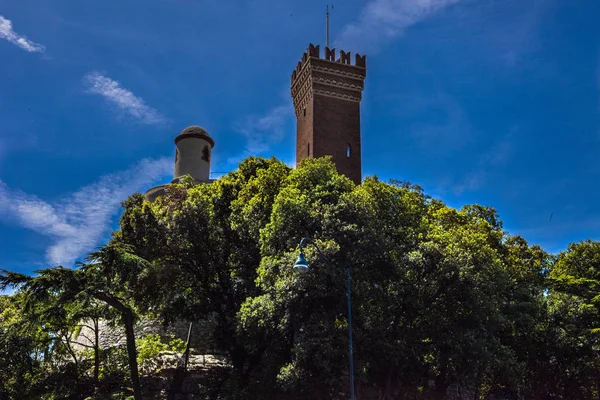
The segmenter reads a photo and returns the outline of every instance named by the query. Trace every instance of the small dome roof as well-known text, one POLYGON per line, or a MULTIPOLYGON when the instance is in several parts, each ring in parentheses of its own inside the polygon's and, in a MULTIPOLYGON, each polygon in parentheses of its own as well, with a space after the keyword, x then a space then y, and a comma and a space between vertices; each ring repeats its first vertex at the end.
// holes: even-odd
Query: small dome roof
POLYGON ((181 140, 185 138, 197 138, 204 139, 211 143, 211 147, 214 147, 214 141, 205 129, 199 126, 189 126, 182 131, 175 139, 175 145, 181 140))
POLYGON ((207 135, 208 137, 208 132, 203 128, 199 126, 190 126, 186 128, 180 133, 181 135, 188 134, 200 134, 207 135))

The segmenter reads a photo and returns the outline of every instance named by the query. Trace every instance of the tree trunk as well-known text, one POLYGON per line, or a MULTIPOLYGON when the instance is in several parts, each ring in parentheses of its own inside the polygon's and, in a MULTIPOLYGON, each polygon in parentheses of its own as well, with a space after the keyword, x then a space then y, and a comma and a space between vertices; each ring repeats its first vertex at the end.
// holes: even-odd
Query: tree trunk
POLYGON ((72 333, 68 335, 66 333, 64 336, 65 343, 67 350, 72 357, 74 361, 77 371, 79 370, 79 365, 77 357, 71 346, 71 337, 72 333))
POLYGON ((473 400, 480 400, 481 387, 481 383, 483 376, 483 368, 480 367, 478 371, 477 377, 476 379, 473 400))
POLYGON ((93 318, 94 326, 94 332, 95 336, 94 349, 94 382, 98 385, 99 379, 100 358, 99 339, 99 327, 98 318, 93 318))
POLYGON ((131 379, 133 387, 135 400, 142 400, 141 388, 139 378, 137 359, 137 354, 133 324, 133 313, 128 307, 123 313, 124 324, 125 324, 127 348, 129 361, 131 379))
POLYGON ((120 301, 120 299, 110 294, 103 292, 94 292, 93 296, 118 310, 122 316, 125 329, 130 373, 134 394, 134 400, 142 400, 142 396, 138 369, 136 344, 133 326, 134 322, 134 317, 132 309, 120 301))

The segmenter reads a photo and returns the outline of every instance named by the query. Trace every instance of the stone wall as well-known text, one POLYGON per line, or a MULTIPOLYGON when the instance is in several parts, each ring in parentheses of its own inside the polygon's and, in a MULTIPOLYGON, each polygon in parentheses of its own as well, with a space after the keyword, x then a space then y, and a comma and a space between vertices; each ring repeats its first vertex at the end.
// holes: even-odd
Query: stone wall
MULTIPOLYGON (((158 334, 166 340, 172 335, 186 342, 189 328, 189 322, 183 321, 179 321, 167 327, 165 327, 156 320, 152 320, 143 318, 135 324, 134 331, 137 339, 152 334, 158 334)), ((190 346, 198 351, 208 354, 214 352, 214 344, 212 338, 212 334, 215 328, 215 322, 209 319, 198 321, 193 323, 190 341, 190 346)), ((125 337, 125 331, 123 325, 112 326, 106 321, 99 321, 99 342, 101 348, 107 348, 126 344, 125 337)), ((93 330, 89 328, 94 325, 89 321, 86 321, 84 326, 75 340, 86 345, 92 346, 95 335, 93 330)), ((83 348, 76 345, 76 348, 83 348)))

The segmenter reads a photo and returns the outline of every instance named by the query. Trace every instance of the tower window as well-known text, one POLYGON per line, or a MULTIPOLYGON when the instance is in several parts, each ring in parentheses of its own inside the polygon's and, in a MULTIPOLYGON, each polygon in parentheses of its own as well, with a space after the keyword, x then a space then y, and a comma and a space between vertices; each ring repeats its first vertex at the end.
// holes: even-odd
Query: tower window
POLYGON ((347 146, 346 153, 347 158, 350 158, 351 156, 351 146, 348 142, 347 146))
POLYGON ((201 159, 207 162, 210 162, 210 151, 208 147, 209 146, 205 146, 202 151, 202 154, 201 159))
POLYGON ((306 109, 304 106, 303 111, 303 116, 306 117, 306 109))
POLYGON ((307 146, 307 156, 310 156, 310 143, 308 143, 307 146))

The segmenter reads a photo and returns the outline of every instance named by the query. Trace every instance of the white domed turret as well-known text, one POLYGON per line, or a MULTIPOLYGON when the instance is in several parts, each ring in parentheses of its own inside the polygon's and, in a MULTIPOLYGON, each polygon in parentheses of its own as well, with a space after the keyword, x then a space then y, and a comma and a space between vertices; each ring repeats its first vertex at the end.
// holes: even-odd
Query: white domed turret
MULTIPOLYGON (((174 172, 174 178, 171 183, 177 183, 184 175, 190 175, 194 180, 194 184, 207 183, 211 182, 210 177, 210 164, 212 149, 215 143, 213 139, 209 136, 205 129, 198 126, 190 126, 182 131, 175 139, 176 153, 174 172)), ((163 184, 150 189, 144 194, 147 200, 152 202, 165 194, 168 184, 163 184)))
POLYGON ((210 161, 212 149, 215 143, 206 130, 198 126, 192 126, 183 130, 174 140, 176 147, 176 154, 173 183, 186 175, 190 175, 198 182, 209 182, 210 172, 210 161))

